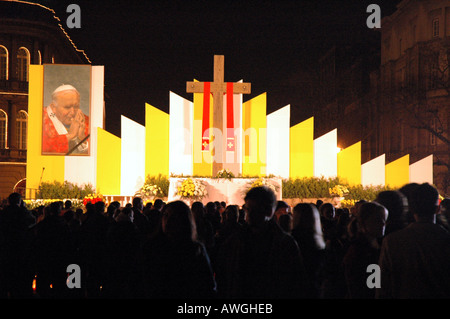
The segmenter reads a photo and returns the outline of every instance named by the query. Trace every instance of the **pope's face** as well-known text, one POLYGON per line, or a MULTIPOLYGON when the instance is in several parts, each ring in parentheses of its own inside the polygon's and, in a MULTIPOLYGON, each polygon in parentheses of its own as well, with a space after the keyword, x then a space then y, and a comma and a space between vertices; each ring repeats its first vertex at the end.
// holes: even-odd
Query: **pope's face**
POLYGON ((80 100, 79 96, 76 92, 68 90, 69 91, 63 91, 58 93, 55 97, 55 101, 51 105, 52 110, 56 116, 64 125, 69 126, 72 124, 73 119, 77 113, 80 107, 80 100))

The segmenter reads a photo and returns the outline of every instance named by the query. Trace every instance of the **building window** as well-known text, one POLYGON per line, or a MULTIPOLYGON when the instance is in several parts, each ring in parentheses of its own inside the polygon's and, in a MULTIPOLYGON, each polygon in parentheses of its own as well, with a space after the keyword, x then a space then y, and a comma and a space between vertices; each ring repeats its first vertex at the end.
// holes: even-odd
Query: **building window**
POLYGON ((4 149, 7 148, 7 113, 0 109, 0 149, 4 149))
POLYGON ((29 52, 26 48, 22 47, 18 50, 17 57, 17 77, 19 81, 28 81, 28 70, 30 62, 30 56, 29 52))
POLYGON ((36 51, 38 52, 38 61, 39 65, 42 65, 42 55, 40 50, 36 51))
POLYGON ((16 120, 16 125, 17 133, 16 131, 17 141, 17 145, 18 149, 20 149, 25 150, 27 147, 27 143, 26 145, 27 139, 27 122, 28 116, 26 112, 22 110, 18 112, 16 120))
POLYGON ((7 49, 3 46, 0 46, 0 80, 7 80, 8 78, 8 53, 7 49))
POLYGON ((439 35, 439 18, 435 18, 434 20, 433 18, 432 25, 432 33, 433 37, 438 37, 439 35))

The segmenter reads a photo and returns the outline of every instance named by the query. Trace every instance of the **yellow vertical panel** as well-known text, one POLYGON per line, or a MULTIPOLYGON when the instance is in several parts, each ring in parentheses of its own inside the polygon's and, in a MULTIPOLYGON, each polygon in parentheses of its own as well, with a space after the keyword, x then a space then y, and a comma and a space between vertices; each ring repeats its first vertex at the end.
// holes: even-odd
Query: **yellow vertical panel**
POLYGON ((266 146, 267 142, 266 133, 267 128, 266 111, 266 92, 242 104, 243 112, 242 111, 243 120, 243 139, 242 143, 243 149, 242 174, 245 176, 266 176, 266 146))
POLYGON ((337 173, 338 177, 345 179, 350 185, 356 185, 361 184, 361 142, 358 142, 341 151, 337 155, 337 173))
MULTIPOLYGON (((203 93, 194 93, 193 112, 193 155, 193 176, 212 176, 212 151, 202 151, 202 130, 203 108, 203 93)), ((210 100, 210 125, 213 119, 212 116, 213 97, 211 95, 210 100)), ((197 82, 196 80, 193 81, 197 82)))
POLYGON ((386 165, 385 166, 385 180, 386 180, 385 184, 391 187, 395 188, 399 188, 410 182, 409 181, 409 154, 408 154, 386 165))
POLYGON ((118 137, 106 131, 101 128, 97 127, 97 173, 96 191, 105 195, 116 195, 120 194, 120 180, 121 158, 121 139, 118 137))
POLYGON ((145 169, 145 176, 157 176, 160 174, 165 176, 169 176, 169 114, 158 109, 146 103, 146 113, 145 128, 146 132, 145 169))
MULTIPOLYGON (((41 65, 30 65, 29 83, 28 116, 27 153, 27 166, 26 170, 27 188, 32 189, 38 189, 41 181, 50 182, 56 181, 60 182, 64 182, 64 156, 46 155, 41 155, 42 143, 42 122, 43 100, 43 77, 44 67, 41 65)), ((34 191, 29 192, 34 197, 34 191)))
POLYGON ((314 118, 312 117, 290 128, 290 178, 294 178, 314 177, 314 118))

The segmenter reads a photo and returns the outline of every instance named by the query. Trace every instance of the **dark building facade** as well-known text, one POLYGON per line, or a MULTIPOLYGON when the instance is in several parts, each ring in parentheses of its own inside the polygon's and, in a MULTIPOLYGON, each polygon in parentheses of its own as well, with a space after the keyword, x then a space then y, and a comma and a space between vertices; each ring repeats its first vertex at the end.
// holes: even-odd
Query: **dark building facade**
POLYGON ((29 64, 65 63, 70 64, 90 64, 90 60, 85 53, 77 48, 70 38, 60 20, 52 9, 38 4, 19 1, 6 1, 0 0, 0 199, 5 198, 14 190, 24 191, 26 183, 26 164, 28 104, 28 92, 29 64))
POLYGON ((450 2, 446 0, 403 0, 398 4, 397 9, 393 14, 382 19, 379 35, 369 38, 373 50, 362 51, 351 46, 342 45, 333 48, 319 60, 320 87, 318 100, 321 105, 320 119, 325 115, 325 121, 319 133, 325 133, 334 128, 338 128, 338 145, 343 149, 358 141, 362 142, 362 163, 385 153, 387 164, 409 153, 411 164, 433 153, 433 179, 441 194, 450 196, 450 28, 450 2))
POLYGON ((434 156, 434 181, 441 193, 450 196, 450 80, 450 0, 404 0, 399 4, 395 13, 383 19, 381 31, 381 62, 379 78, 379 115, 376 123, 379 129, 377 133, 378 144, 377 154, 385 153, 388 161, 392 161, 406 154, 410 154, 410 162, 415 162, 431 154, 434 156))

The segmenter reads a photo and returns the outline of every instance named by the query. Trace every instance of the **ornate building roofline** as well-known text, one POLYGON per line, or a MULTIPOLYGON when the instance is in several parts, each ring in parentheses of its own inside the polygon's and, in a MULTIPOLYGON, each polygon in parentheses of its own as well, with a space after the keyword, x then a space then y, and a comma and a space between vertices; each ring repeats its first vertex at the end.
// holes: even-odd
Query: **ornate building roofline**
MULTIPOLYGON (((69 35, 63 26, 60 19, 56 14, 54 10, 41 4, 26 1, 18 0, 0 0, 0 5, 3 1, 3 3, 9 3, 13 4, 14 3, 21 5, 26 5, 33 6, 36 8, 40 8, 48 12, 62 33, 67 40, 72 46, 74 50, 82 55, 90 65, 92 63, 88 56, 87 55, 84 50, 79 49, 69 35)), ((4 17, 7 18, 9 17, 4 17)))

